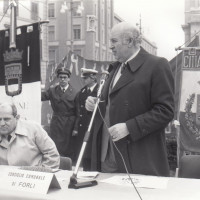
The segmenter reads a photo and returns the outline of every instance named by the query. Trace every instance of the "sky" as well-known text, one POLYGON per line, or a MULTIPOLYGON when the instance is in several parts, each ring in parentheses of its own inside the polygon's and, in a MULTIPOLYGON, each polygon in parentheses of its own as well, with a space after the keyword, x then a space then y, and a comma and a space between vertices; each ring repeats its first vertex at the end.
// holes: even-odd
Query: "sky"
POLYGON ((155 43, 157 47, 157 55, 164 57, 170 60, 177 55, 177 51, 175 51, 175 47, 176 48, 183 45, 185 41, 184 37, 184 33, 181 26, 185 23, 184 9, 185 9, 184 4, 185 0, 114 0, 114 12, 124 20, 135 25, 140 22, 140 15, 141 17, 141 22, 142 32, 145 37, 150 41, 155 43))

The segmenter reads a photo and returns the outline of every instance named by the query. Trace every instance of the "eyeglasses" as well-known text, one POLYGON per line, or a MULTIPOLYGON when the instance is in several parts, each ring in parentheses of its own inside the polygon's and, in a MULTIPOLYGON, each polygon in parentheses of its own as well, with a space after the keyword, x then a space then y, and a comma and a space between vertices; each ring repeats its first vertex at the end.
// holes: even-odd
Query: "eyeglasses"
POLYGON ((60 76, 57 78, 62 79, 66 79, 70 77, 66 76, 60 76))
POLYGON ((88 76, 85 76, 81 78, 85 80, 91 77, 88 76))

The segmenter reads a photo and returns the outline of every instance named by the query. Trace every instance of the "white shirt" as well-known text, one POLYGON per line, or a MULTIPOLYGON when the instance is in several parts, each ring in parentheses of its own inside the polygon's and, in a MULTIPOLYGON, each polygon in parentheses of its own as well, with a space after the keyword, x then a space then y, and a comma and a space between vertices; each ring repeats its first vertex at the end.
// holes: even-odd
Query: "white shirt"
POLYGON ((96 82, 93 86, 87 88, 91 89, 89 90, 92 92, 97 84, 96 82))
POLYGON ((128 60, 121 64, 116 75, 115 76, 112 87, 113 88, 119 79, 121 75, 121 68, 123 67, 124 63, 127 64, 127 62, 131 60, 136 57, 140 50, 139 48, 128 60))
POLYGON ((69 85, 69 83, 67 86, 63 87, 61 87, 62 92, 63 90, 66 91, 68 89, 69 85))

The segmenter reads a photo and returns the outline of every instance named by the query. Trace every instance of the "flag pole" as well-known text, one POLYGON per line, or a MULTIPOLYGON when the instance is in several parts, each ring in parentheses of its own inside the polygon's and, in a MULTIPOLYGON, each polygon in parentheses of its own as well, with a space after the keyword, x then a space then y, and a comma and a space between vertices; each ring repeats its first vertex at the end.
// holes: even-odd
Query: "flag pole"
POLYGON ((15 1, 16 0, 12 0, 10 4, 11 10, 10 25, 10 35, 9 33, 10 43, 9 48, 16 48, 16 22, 17 24, 16 15, 16 9, 17 5, 15 1))

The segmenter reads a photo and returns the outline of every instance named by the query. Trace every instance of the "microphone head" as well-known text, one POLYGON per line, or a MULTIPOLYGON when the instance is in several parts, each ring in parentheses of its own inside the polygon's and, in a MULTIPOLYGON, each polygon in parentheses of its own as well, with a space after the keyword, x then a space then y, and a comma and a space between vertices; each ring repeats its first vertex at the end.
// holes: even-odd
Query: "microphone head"
POLYGON ((109 74, 109 72, 105 70, 105 72, 104 70, 101 74, 101 79, 105 79, 106 80, 108 78, 109 74))

